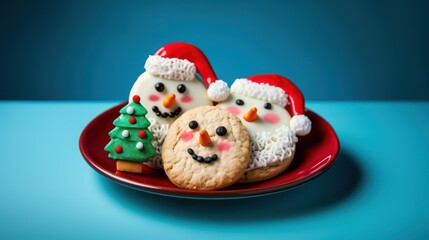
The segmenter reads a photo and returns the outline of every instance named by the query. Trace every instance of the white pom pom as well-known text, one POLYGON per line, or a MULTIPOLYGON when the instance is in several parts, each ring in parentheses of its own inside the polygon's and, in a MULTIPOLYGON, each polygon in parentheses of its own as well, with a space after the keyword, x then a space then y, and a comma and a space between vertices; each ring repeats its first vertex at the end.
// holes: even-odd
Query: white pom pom
POLYGON ((216 80, 214 83, 210 84, 210 85, 207 91, 208 98, 212 100, 212 101, 219 102, 226 100, 228 97, 230 92, 228 86, 226 82, 221 80, 216 80))
POLYGON ((311 122, 309 118, 307 116, 303 115, 296 115, 292 117, 290 121, 290 129, 295 132, 296 135, 300 136, 304 136, 311 132, 311 122))

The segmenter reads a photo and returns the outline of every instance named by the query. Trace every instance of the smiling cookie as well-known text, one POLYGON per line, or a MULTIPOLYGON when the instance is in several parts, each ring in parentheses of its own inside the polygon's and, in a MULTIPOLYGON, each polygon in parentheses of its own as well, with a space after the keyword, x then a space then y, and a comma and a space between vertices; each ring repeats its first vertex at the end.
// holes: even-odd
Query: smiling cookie
POLYGON ((135 95, 141 96, 141 104, 148 109, 147 117, 151 124, 149 130, 153 133, 154 137, 152 143, 156 150, 156 156, 144 164, 156 169, 162 169, 161 148, 166 134, 170 126, 183 112, 196 107, 206 105, 212 105, 212 101, 207 96, 205 87, 217 79, 217 78, 208 60, 202 51, 196 47, 186 43, 178 42, 168 44, 161 47, 154 55, 149 56, 145 64, 145 72, 140 75, 132 87, 130 94, 130 100, 135 95), (200 80, 197 74, 202 78, 200 80))
POLYGON ((225 109, 240 118, 240 119, 248 131, 251 138, 252 152, 250 162, 240 182, 258 182, 272 178, 283 172, 290 164, 294 157, 298 140, 298 136, 304 136, 310 133, 311 129, 311 122, 309 118, 305 116, 305 105, 304 98, 300 90, 288 79, 282 76, 273 74, 267 74, 250 77, 245 79, 236 79, 229 90, 226 83, 222 81, 217 81, 209 86, 208 91, 209 98, 219 103, 217 106, 225 109))
POLYGON ((227 187, 237 182, 243 175, 249 163, 251 151, 251 147, 248 133, 238 117, 221 108, 212 106, 203 106, 192 109, 186 112, 171 125, 162 148, 162 154, 164 169, 169 179, 176 185, 182 188, 204 190, 215 190, 227 187))

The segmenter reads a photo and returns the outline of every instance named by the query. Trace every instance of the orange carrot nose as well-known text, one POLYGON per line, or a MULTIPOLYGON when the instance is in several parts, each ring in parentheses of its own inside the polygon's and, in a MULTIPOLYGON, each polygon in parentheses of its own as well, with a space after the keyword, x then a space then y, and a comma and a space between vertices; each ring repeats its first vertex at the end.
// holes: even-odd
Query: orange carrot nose
POLYGON ((166 108, 170 108, 175 102, 175 96, 176 98, 175 94, 169 94, 168 96, 164 98, 163 102, 163 106, 166 108))
POLYGON ((244 120, 249 121, 247 122, 252 122, 258 119, 257 109, 256 107, 252 107, 248 112, 243 115, 244 120))
POLYGON ((210 136, 209 136, 207 131, 205 130, 201 130, 203 131, 200 131, 199 143, 203 146, 205 146, 209 145, 211 141, 210 136))

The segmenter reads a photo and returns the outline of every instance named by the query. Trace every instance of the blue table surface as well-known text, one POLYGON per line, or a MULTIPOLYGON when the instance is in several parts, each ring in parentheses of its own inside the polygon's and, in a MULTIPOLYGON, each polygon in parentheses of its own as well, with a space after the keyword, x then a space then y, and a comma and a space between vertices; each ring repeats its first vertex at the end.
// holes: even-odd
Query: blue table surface
POLYGON ((172 198, 154 195, 127 188, 112 182, 94 171, 83 159, 78 148, 78 139, 82 130, 95 116, 118 102, 30 102, 2 101, 0 105, 1 122, 0 131, 3 135, 0 141, 2 156, 0 220, 0 239, 21 238, 73 238, 174 239, 259 239, 268 237, 272 239, 428 239, 429 202, 429 160, 427 152, 429 148, 429 102, 329 102, 309 101, 306 106, 329 121, 339 135, 341 151, 336 163, 323 175, 295 189, 268 196, 248 199, 207 201, 172 198))

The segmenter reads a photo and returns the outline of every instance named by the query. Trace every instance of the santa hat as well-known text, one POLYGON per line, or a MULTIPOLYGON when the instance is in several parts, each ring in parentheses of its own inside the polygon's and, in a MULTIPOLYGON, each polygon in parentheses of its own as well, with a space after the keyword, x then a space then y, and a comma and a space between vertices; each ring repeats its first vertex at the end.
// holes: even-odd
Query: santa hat
POLYGON ((215 73, 206 57, 201 50, 194 46, 183 42, 177 42, 168 44, 160 48, 155 54, 148 57, 145 64, 145 68, 147 72, 155 76, 172 80, 177 80, 190 81, 194 79, 197 72, 200 75, 206 86, 208 86, 217 79, 215 73))
POLYGON ((288 79, 283 76, 271 74, 253 76, 243 79, 236 79, 229 90, 225 82, 219 80, 209 86, 208 91, 208 95, 211 100, 219 102, 223 101, 228 97, 229 92, 254 98, 284 107, 292 116, 290 123, 290 128, 299 136, 306 136, 311 130, 311 122, 308 117, 304 115, 305 111, 304 98, 300 90, 288 79))

